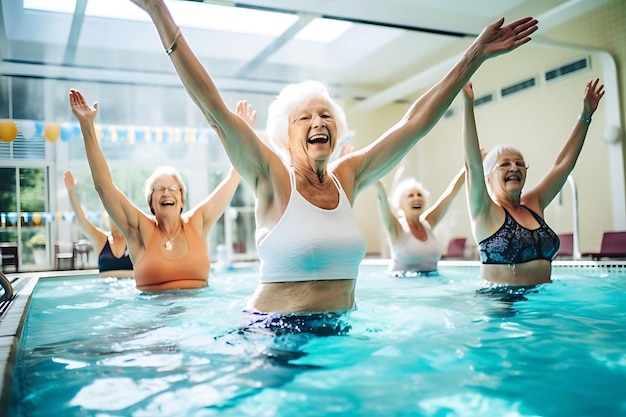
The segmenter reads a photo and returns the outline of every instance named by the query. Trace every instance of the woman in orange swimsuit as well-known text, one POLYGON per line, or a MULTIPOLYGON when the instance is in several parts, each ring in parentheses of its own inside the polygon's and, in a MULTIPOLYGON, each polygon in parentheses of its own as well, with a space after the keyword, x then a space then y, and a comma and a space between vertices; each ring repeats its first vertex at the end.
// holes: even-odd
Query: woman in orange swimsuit
MULTIPOLYGON (((80 91, 72 89, 68 95, 72 110, 81 125, 87 157, 95 187, 107 211, 126 238, 131 259, 134 266, 134 276, 138 290, 157 291, 176 289, 193 289, 207 286, 210 267, 206 237, 212 225, 220 217, 232 198, 240 181, 239 173, 232 168, 227 176, 210 195, 190 210, 183 213, 186 189, 181 177, 175 169, 170 167, 159 167, 146 182, 146 198, 153 216, 148 216, 133 204, 113 183, 108 165, 97 140, 94 122, 98 109, 98 103, 90 106, 80 91)), ((253 125, 257 114, 249 107, 240 106, 238 113, 248 125, 253 125)))

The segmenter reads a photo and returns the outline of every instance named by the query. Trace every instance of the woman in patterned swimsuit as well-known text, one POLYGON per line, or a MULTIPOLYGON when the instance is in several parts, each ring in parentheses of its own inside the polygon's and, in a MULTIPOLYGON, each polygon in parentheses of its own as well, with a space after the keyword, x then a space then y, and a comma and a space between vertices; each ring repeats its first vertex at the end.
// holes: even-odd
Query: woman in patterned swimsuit
POLYGON ((595 79, 587 83, 584 94, 582 111, 569 137, 559 154, 554 164, 538 184, 522 194, 522 189, 525 184, 528 166, 519 150, 509 146, 499 146, 490 151, 482 161, 473 108, 474 95, 471 82, 463 88, 464 104, 464 143, 467 174, 468 202, 474 238, 478 244, 481 261, 481 277, 492 283, 528 286, 551 282, 551 262, 558 250, 559 238, 542 219, 544 210, 562 188, 574 166, 583 146, 592 116, 604 94, 604 87, 595 79))

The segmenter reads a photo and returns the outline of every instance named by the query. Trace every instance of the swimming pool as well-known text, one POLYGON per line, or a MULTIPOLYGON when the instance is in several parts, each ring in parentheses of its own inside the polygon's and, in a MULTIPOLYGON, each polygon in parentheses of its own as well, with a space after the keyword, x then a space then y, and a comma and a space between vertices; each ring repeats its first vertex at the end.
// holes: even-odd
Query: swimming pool
POLYGON ((238 331, 246 326, 242 307, 257 283, 256 267, 212 274, 210 288, 147 295, 136 290, 131 279, 101 279, 94 276, 40 279, 34 291, 16 359, 12 387, 10 416, 446 416, 626 416, 626 267, 573 264, 553 267, 554 282, 519 294, 478 293, 483 284, 477 277, 478 267, 452 263, 442 266, 438 277, 387 278, 384 266, 373 263, 363 265, 357 287, 358 309, 339 320, 351 329, 345 335, 317 336, 295 332, 278 335, 263 331, 238 331))

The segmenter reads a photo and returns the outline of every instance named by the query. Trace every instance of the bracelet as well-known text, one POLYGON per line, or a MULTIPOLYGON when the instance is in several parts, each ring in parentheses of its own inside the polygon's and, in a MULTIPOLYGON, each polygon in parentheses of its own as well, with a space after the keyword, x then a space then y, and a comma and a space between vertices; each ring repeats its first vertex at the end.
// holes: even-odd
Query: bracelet
POLYGON ((587 124, 590 124, 591 120, 591 117, 586 117, 581 114, 582 115, 579 115, 578 119, 583 122, 587 124))
POLYGON ((180 28, 179 28, 176 33, 174 38, 170 46, 165 51, 168 56, 170 55, 176 50, 178 38, 181 36, 181 32, 180 28))

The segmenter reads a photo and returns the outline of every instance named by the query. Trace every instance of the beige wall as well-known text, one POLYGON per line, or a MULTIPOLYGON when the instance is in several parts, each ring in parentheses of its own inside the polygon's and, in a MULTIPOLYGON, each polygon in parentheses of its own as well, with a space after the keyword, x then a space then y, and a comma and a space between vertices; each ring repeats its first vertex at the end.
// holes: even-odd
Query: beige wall
MULTIPOLYGON (((626 90, 623 86, 626 71, 623 63, 626 58, 626 1, 614 0, 606 5, 551 32, 538 32, 533 42, 507 55, 496 58, 484 64, 472 79, 477 97, 536 74, 540 85, 502 99, 495 93, 496 100, 476 108, 477 124, 481 145, 488 149, 499 143, 506 143, 518 147, 530 165, 526 187, 534 185, 549 168, 571 131, 582 108, 582 98, 586 82, 593 78, 603 76, 602 61, 589 49, 544 47, 542 40, 592 47, 608 51, 615 58, 618 73, 620 112, 620 123, 624 122, 624 108, 626 90), (543 78, 544 71, 587 55, 591 56, 591 69, 547 84, 543 78)), ((572 174, 577 185, 579 202, 580 248, 582 252, 599 250, 603 231, 615 230, 610 178, 609 147, 601 138, 605 127, 606 99, 594 116, 583 151, 572 174)), ((432 203, 463 164, 461 136, 461 106, 458 98, 452 105, 455 115, 441 120, 429 134, 418 143, 405 160, 405 176, 414 176, 430 190, 432 203)), ((354 146, 359 148, 370 142, 400 118, 409 104, 393 104, 373 111, 363 112, 352 111, 347 103, 348 120, 355 133, 354 146)), ((372 187, 360 195, 354 205, 357 219, 365 234, 370 254, 386 253, 386 241, 383 233, 375 193, 372 187)), ((445 252, 450 237, 465 236, 472 242, 464 190, 462 190, 449 213, 446 222, 435 231, 445 252)), ((567 184, 560 200, 558 196, 547 209, 545 215, 548 222, 558 233, 573 232, 572 194, 567 184)), ((394 176, 393 171, 383 181, 390 187, 394 176)), ((623 129, 620 142, 624 143, 623 129)), ((621 163, 624 159, 622 147, 621 163)))

